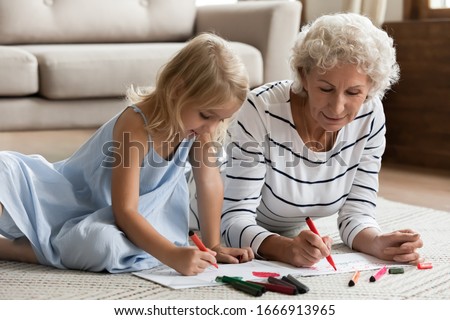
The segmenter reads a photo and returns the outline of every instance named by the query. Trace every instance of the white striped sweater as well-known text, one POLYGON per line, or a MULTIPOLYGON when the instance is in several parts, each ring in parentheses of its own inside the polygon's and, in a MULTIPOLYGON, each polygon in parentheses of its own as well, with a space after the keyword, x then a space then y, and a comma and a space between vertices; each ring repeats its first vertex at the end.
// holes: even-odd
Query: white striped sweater
POLYGON ((385 118, 381 101, 377 97, 365 102, 354 120, 340 130, 333 148, 327 152, 314 152, 307 149, 297 132, 292 117, 289 99, 289 92, 292 81, 281 81, 267 84, 253 90, 239 112, 235 123, 229 128, 230 142, 227 146, 227 160, 222 167, 225 190, 221 229, 222 238, 228 246, 243 247, 250 246, 256 254, 262 241, 271 234, 292 230, 303 226, 306 217, 316 218, 328 216, 338 213, 337 222, 342 241, 350 247, 356 235, 362 230, 368 227, 379 228, 375 218, 375 211, 378 186, 378 175, 385 146, 385 118))

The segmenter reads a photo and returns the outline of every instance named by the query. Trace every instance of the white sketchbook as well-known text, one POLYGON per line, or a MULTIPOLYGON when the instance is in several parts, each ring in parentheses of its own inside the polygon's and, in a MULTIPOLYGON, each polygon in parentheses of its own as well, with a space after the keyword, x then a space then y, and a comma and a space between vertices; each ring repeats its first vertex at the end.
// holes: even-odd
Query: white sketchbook
POLYGON ((297 268, 290 265, 278 262, 261 260, 254 260, 249 262, 238 264, 220 264, 218 269, 212 266, 207 269, 202 273, 195 276, 183 276, 173 269, 166 266, 162 266, 138 272, 132 273, 137 276, 173 289, 179 289, 206 286, 212 286, 224 284, 215 281, 217 276, 226 276, 241 277, 245 280, 261 281, 264 282, 268 275, 279 277, 290 274, 296 276, 313 276, 337 273, 345 273, 357 271, 371 270, 378 269, 384 266, 406 266, 393 262, 387 262, 365 254, 359 253, 348 253, 344 254, 332 254, 337 270, 336 272, 325 258, 313 266, 308 268, 297 268))

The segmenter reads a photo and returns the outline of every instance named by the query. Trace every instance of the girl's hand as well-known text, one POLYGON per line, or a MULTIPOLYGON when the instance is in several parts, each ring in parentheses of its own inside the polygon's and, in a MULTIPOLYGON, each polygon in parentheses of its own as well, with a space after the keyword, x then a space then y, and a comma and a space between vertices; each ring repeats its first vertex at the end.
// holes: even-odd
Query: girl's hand
POLYGON ((423 246, 423 243, 419 234, 409 229, 399 230, 390 233, 378 235, 374 240, 374 244, 378 249, 379 254, 377 255, 380 259, 412 264, 416 265, 423 260, 417 250, 423 246))
POLYGON ((283 252, 285 262, 298 267, 309 267, 313 265, 330 254, 331 247, 333 240, 327 236, 321 237, 309 230, 303 230, 287 244, 283 252))
POLYGON ((195 247, 177 247, 169 254, 171 255, 167 257, 166 264, 180 273, 187 276, 196 275, 205 271, 205 269, 209 267, 217 262, 215 257, 217 253, 209 249, 208 252, 204 252, 195 247))
POLYGON ((250 247, 242 248, 238 248, 222 247, 220 244, 211 249, 217 252, 217 261, 224 263, 234 264, 246 262, 250 261, 254 259, 254 253, 250 247))

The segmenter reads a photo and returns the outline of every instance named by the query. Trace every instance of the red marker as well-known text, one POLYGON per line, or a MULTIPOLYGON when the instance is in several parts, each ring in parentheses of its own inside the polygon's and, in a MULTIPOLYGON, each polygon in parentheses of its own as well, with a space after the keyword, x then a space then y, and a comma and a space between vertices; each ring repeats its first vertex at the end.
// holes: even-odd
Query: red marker
POLYGON ((370 278, 370 282, 374 282, 378 280, 385 274, 387 270, 387 266, 385 266, 383 267, 373 275, 370 278))
MULTIPOLYGON (((204 252, 208 252, 207 248, 205 246, 200 239, 193 231, 189 231, 189 236, 191 239, 195 244, 198 248, 200 250, 204 252)), ((215 263, 210 263, 217 268, 218 268, 218 265, 215 263)))
POLYGON ((295 295, 298 293, 296 288, 292 287, 290 287, 278 284, 271 283, 267 283, 252 281, 246 281, 253 284, 255 284, 260 285, 265 287, 267 291, 269 291, 281 293, 291 295, 295 295))
MULTIPOLYGON (((305 220, 305 221, 312 232, 319 236, 320 238, 320 235, 313 222, 310 217, 307 217, 305 220)), ((330 255, 326 257, 327 260, 333 268, 337 271, 337 269, 333 260, 331 256, 332 255, 330 255)))
POLYGON ((432 263, 428 262, 421 262, 423 263, 418 263, 417 268, 422 270, 427 269, 432 269, 433 265, 432 267, 432 263))

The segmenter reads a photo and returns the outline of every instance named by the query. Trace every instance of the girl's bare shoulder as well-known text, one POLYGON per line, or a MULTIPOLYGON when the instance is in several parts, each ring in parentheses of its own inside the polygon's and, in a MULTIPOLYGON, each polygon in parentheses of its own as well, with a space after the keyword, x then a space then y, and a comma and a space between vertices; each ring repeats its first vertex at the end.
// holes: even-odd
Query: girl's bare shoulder
POLYGON ((115 140, 119 139, 123 139, 126 137, 132 141, 138 141, 146 144, 148 140, 148 132, 145 127, 145 121, 143 117, 139 112, 135 112, 132 108, 126 108, 117 120, 114 129, 113 135, 115 140))

